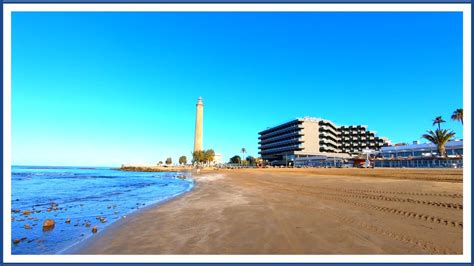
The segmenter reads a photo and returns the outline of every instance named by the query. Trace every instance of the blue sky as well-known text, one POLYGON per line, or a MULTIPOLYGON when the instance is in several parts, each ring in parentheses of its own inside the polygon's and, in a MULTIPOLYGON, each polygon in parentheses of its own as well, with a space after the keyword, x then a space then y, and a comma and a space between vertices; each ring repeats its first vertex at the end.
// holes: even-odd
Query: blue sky
POLYGON ((458 138, 462 138, 462 126, 449 120, 454 109, 462 107, 462 13, 330 13, 174 13, 57 13, 15 12, 12 17, 12 159, 14 164, 47 165, 95 165, 114 166, 123 163, 155 163, 170 156, 176 161, 181 154, 190 157, 193 143, 196 98, 201 95, 204 100, 204 148, 212 148, 227 160, 245 147, 250 155, 258 156, 258 132, 268 127, 298 117, 311 116, 329 119, 339 125, 362 124, 395 142, 416 141, 431 125, 433 118, 441 114, 447 122, 443 126, 455 130, 458 138))

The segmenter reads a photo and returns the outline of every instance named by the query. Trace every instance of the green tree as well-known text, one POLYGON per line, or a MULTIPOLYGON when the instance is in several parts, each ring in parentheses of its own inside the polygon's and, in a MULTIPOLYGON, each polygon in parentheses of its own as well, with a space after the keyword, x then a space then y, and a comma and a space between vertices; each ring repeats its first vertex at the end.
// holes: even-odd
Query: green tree
POLYGON ((255 165, 256 163, 256 158, 255 158, 252 156, 248 156, 246 159, 246 160, 249 164, 250 165, 255 165))
POLYGON ((443 157, 446 157, 446 151, 445 146, 448 141, 452 139, 455 135, 456 134, 452 131, 448 131, 447 129, 438 129, 434 131, 430 130, 427 131, 427 134, 422 135, 422 138, 424 138, 431 142, 437 146, 438 154, 443 157))
POLYGON ((208 163, 214 161, 215 153, 213 149, 209 149, 204 151, 204 161, 208 163))
POLYGON ((438 130, 441 130, 440 125, 440 124, 446 122, 441 118, 443 117, 440 116, 436 117, 433 121, 433 126, 437 124, 438 124, 438 130))
POLYGON ((187 157, 183 155, 184 156, 180 156, 179 159, 179 164, 181 164, 185 165, 187 162, 187 157))
POLYGON ((451 117, 451 119, 455 121, 460 121, 463 125, 463 108, 458 108, 460 109, 456 109, 453 113, 451 117))
POLYGON ((163 163, 164 162, 160 161, 159 160, 158 165, 162 165, 163 163))
POLYGON ((165 162, 167 165, 172 164, 172 158, 170 157, 168 157, 165 162))
POLYGON ((241 163, 241 157, 237 155, 234 156, 230 158, 230 163, 239 164, 241 163))
POLYGON ((215 156, 215 153, 213 149, 207 149, 209 150, 194 151, 192 154, 193 158, 192 162, 195 163, 208 163, 213 161, 215 156))
POLYGON ((192 160, 193 164, 196 163, 203 163, 205 160, 205 152, 201 150, 199 151, 194 151, 192 154, 193 159, 192 160))

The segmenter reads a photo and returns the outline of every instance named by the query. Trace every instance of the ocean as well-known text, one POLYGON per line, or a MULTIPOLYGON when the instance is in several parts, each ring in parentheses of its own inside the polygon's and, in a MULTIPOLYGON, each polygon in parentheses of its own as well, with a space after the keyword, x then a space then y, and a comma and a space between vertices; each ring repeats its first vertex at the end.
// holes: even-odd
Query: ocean
POLYGON ((93 235, 93 228, 96 227, 98 231, 104 230, 108 225, 120 219, 126 219, 129 214, 151 204, 163 202, 191 190, 195 183, 189 174, 172 172, 128 172, 116 170, 112 168, 13 166, 11 182, 11 198, 12 254, 59 254, 66 249, 93 235), (52 219, 55 223, 54 228, 47 231, 43 230, 43 222, 48 219, 52 219))

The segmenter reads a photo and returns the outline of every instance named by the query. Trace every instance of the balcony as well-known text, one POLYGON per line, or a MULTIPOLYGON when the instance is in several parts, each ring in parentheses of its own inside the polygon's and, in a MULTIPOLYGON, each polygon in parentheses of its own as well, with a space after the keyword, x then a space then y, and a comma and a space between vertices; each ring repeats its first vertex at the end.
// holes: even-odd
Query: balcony
POLYGON ((259 139, 263 139, 267 138, 281 134, 294 131, 295 132, 301 131, 300 130, 304 127, 300 124, 296 125, 295 125, 283 128, 278 130, 263 134, 259 137, 259 139))
POLYGON ((302 138, 293 138, 291 139, 280 141, 264 144, 263 144, 258 148, 263 149, 267 149, 273 147, 287 146, 289 144, 295 144, 293 145, 299 144, 303 142, 302 138))
POLYGON ((336 148, 338 145, 338 143, 334 141, 327 139, 321 139, 320 142, 320 144, 329 144, 327 143, 334 145, 336 148))
POLYGON ((333 128, 325 125, 321 125, 323 126, 320 126, 320 130, 321 129, 332 132, 334 135, 337 135, 337 131, 333 128))
POLYGON ((335 136, 334 135, 323 132, 321 134, 320 132, 319 138, 322 139, 327 139, 331 140, 335 142, 337 142, 337 139, 339 139, 335 136))
POLYGON ((281 140, 287 139, 291 139, 303 136, 302 132, 294 132, 290 134, 289 133, 287 134, 277 136, 269 138, 265 138, 258 142, 258 144, 263 144, 270 143, 281 140))
POLYGON ((265 154, 270 154, 288 152, 292 152, 297 150, 301 150, 302 148, 301 149, 300 145, 292 145, 290 146, 281 147, 277 148, 269 149, 265 149, 260 151, 260 154, 264 155, 265 154))

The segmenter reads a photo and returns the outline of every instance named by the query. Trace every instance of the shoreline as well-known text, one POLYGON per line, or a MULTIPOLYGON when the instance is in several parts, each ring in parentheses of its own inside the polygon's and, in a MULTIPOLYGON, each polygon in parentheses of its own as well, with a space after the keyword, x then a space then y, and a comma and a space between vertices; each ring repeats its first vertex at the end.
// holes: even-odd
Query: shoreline
POLYGON ((168 167, 158 166, 127 166, 123 165, 119 168, 117 168, 114 170, 133 172, 186 172, 194 170, 192 169, 194 168, 186 167, 176 167, 172 166, 168 167))
POLYGON ((462 253, 462 185, 462 171, 439 173, 439 181, 433 181, 432 170, 410 179, 394 179, 390 177, 332 176, 318 176, 304 171, 290 174, 279 169, 259 171, 254 169, 207 171, 193 177, 196 182, 192 190, 163 203, 153 204, 114 224, 83 242, 77 248, 68 250, 67 254, 457 254, 462 253), (450 202, 450 207, 441 208, 428 202, 450 202), (404 199, 418 200, 420 204, 400 202, 404 199), (445 175, 453 177, 453 182, 447 181, 445 175), (440 222, 433 220, 440 216, 440 222))
POLYGON ((64 255, 73 254, 82 249, 83 245, 87 245, 87 242, 94 238, 99 237, 104 231, 109 230, 113 230, 113 228, 118 227, 122 224, 127 223, 127 219, 135 216, 152 208, 158 207, 162 205, 191 193, 198 187, 197 182, 192 178, 193 182, 193 186, 188 190, 172 196, 163 200, 152 203, 143 207, 139 209, 134 210, 124 215, 126 217, 121 217, 120 219, 116 220, 109 224, 104 227, 96 233, 85 238, 55 253, 55 255, 64 255))

